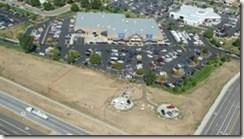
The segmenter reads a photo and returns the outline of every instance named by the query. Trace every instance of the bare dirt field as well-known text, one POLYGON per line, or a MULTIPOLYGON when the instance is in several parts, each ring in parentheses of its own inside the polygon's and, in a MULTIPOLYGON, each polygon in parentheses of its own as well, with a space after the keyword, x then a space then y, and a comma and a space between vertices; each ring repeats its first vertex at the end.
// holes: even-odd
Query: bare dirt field
MULTIPOLYGON (((174 95, 156 88, 146 87, 150 91, 147 94, 149 100, 154 103, 159 104, 167 102, 176 105, 182 112, 183 118, 176 120, 166 120, 159 118, 151 108, 143 101, 138 101, 136 106, 132 111, 126 112, 117 112, 109 108, 108 109, 107 101, 112 97, 124 91, 128 84, 122 81, 110 78, 102 74, 86 69, 79 68, 72 66, 28 55, 4 48, 0 47, 0 67, 2 70, 1 74, 6 77, 20 84, 28 87, 52 99, 60 102, 79 111, 87 114, 94 118, 107 123, 117 129, 120 129, 129 134, 142 135, 151 135, 155 134, 160 135, 180 135, 193 134, 195 130, 225 83, 240 71, 240 63, 236 61, 225 63, 222 67, 215 70, 210 76, 210 77, 201 83, 189 93, 182 95, 174 95), (141 105, 145 104, 145 109, 141 111, 141 105)), ((81 116, 72 111, 64 109, 56 109, 60 107, 50 102, 41 103, 43 99, 35 99, 35 101, 31 101, 32 94, 27 96, 27 92, 17 93, 6 86, 0 84, 0 89, 7 91, 16 96, 27 101, 27 102, 46 110, 46 111, 58 116, 71 123, 88 130, 95 134, 122 134, 117 130, 112 130, 112 128, 108 128, 102 127, 102 125, 81 116), (49 104, 53 107, 48 107, 49 104), (66 113, 72 113, 69 115, 66 113)), ((131 87, 126 90, 131 93, 132 97, 136 99, 140 98, 141 94, 141 86, 133 83, 131 87)))

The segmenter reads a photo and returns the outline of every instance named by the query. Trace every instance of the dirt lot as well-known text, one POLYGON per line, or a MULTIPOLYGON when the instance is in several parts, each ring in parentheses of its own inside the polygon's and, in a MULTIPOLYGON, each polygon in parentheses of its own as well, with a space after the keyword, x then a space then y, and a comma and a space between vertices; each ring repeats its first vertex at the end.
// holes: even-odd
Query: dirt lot
MULTIPOLYGON (((157 117, 157 115, 142 101, 138 101, 136 108, 129 112, 116 112, 107 107, 106 102, 112 97, 124 91, 128 84, 120 81, 112 79, 99 73, 96 73, 90 70, 78 68, 68 65, 46 60, 36 57, 27 55, 0 47, 0 68, 2 68, 2 75, 9 78, 18 83, 28 87, 48 97, 74 108, 95 118, 105 122, 119 129, 123 130, 129 134, 170 135, 175 134, 180 135, 193 134, 196 128, 197 127, 224 84, 238 72, 240 71, 240 65, 236 60, 229 63, 225 63, 222 67, 218 69, 206 80, 200 84, 190 93, 182 95, 174 95, 158 89, 148 87, 149 91, 148 96, 149 100, 154 103, 159 104, 166 102, 174 104, 182 111, 183 117, 182 119, 174 120, 166 120, 157 117), (141 104, 145 104, 145 109, 141 110, 141 104)), ((86 118, 65 109, 59 110, 57 105, 48 102, 40 103, 43 99, 35 99, 35 101, 31 101, 30 97, 35 97, 29 94, 27 98, 24 91, 20 94, 16 93, 16 91, 8 91, 13 95, 25 100, 30 103, 44 109, 49 112, 54 114, 89 131, 93 131, 94 134, 121 134, 116 130, 112 130, 112 128, 101 128, 103 124, 90 121, 86 118), (66 117, 67 113, 71 113, 72 114, 66 117), (82 121, 82 127, 80 122, 76 121, 82 121), (52 107, 48 107, 48 105, 52 105, 52 107)), ((133 88, 128 89, 134 98, 139 98, 141 95, 140 85, 133 84, 133 88)), ((0 85, 0 89, 5 90, 12 90, 6 85, 0 85)))

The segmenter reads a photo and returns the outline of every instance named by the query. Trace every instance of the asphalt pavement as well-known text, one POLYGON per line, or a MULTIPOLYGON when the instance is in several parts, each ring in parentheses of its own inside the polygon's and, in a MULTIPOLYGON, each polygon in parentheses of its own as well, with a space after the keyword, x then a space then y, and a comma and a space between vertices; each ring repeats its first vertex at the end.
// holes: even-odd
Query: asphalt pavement
POLYGON ((222 99, 212 114, 208 122, 201 133, 201 135, 241 135, 241 125, 240 116, 241 118, 240 109, 240 76, 227 90, 224 97, 222 99))
POLYGON ((45 120, 33 114, 27 112, 25 109, 30 106, 32 107, 34 107, 20 100, 9 95, 6 95, 8 94, 1 91, 0 92, 0 105, 15 112, 20 114, 24 112, 26 112, 25 118, 32 120, 48 128, 61 134, 62 135, 70 134, 75 135, 89 135, 89 133, 79 128, 69 124, 66 122, 42 110, 40 110, 44 112, 48 115, 49 119, 45 120))
POLYGON ((43 135, 45 134, 35 129, 34 128, 24 124, 12 118, 1 113, 0 114, 0 134, 3 135, 43 135))

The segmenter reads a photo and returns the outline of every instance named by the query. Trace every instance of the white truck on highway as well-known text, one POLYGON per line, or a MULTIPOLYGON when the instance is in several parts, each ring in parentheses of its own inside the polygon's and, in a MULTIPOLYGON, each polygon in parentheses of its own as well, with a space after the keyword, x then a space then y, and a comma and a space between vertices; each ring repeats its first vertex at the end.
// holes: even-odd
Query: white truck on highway
POLYGON ((36 109, 31 107, 27 107, 26 110, 27 111, 36 115, 46 120, 48 119, 48 116, 44 113, 39 110, 36 109))

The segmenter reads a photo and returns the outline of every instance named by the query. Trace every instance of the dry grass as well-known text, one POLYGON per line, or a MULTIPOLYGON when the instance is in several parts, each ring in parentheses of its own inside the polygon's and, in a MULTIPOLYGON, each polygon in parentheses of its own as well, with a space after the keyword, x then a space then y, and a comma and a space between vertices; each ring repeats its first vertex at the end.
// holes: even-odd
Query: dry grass
POLYGON ((47 128, 40 125, 21 116, 5 108, 0 106, 0 109, 1 113, 10 117, 26 125, 30 125, 28 126, 33 127, 39 131, 45 134, 46 135, 50 135, 51 131, 52 130, 47 129, 47 128))
POLYGON ((25 30, 29 25, 30 24, 26 22, 22 22, 24 23, 17 24, 10 27, 5 28, 7 29, 1 30, 0 31, 0 36, 4 37, 5 38, 13 39, 14 40, 18 40, 17 38, 18 34, 23 33, 25 30))
MULTIPOLYGON (((123 82, 118 82, 105 76, 90 70, 82 69, 67 65, 30 56, 0 47, 0 67, 3 67, 2 75, 12 78, 16 82, 29 87, 50 98, 56 100, 87 114, 101 121, 104 121, 109 124, 130 134, 141 135, 173 135, 175 134, 180 135, 193 134, 198 123, 204 116, 212 103, 218 94, 223 85, 235 74, 240 70, 240 63, 236 61, 225 63, 222 67, 218 69, 205 81, 201 83, 190 93, 183 95, 174 95, 158 89, 148 87, 149 91, 148 96, 149 100, 156 104, 160 104, 166 102, 174 104, 182 111, 183 119, 175 120, 164 120, 160 118, 142 101, 137 102, 137 107, 131 111, 126 113, 122 112, 116 112, 106 106, 106 102, 112 97, 124 91, 127 84, 123 82), (145 110, 140 110, 141 104, 145 104, 145 110), (51 85, 52 91, 48 92, 47 86, 51 85)), ((44 100, 37 96, 29 94, 28 92, 16 93, 16 91, 7 91, 14 95, 26 101, 66 120, 73 124, 84 128, 96 134, 122 134, 117 130, 106 127, 101 123, 92 121, 87 118, 83 117, 77 113, 50 102, 51 101, 44 100), (44 101, 46 103, 39 103, 44 101)), ((134 98, 139 98, 141 94, 140 86, 133 84, 133 89, 129 89, 129 92, 132 92, 134 98)), ((0 88, 11 90, 10 86, 0 84, 0 88)))

